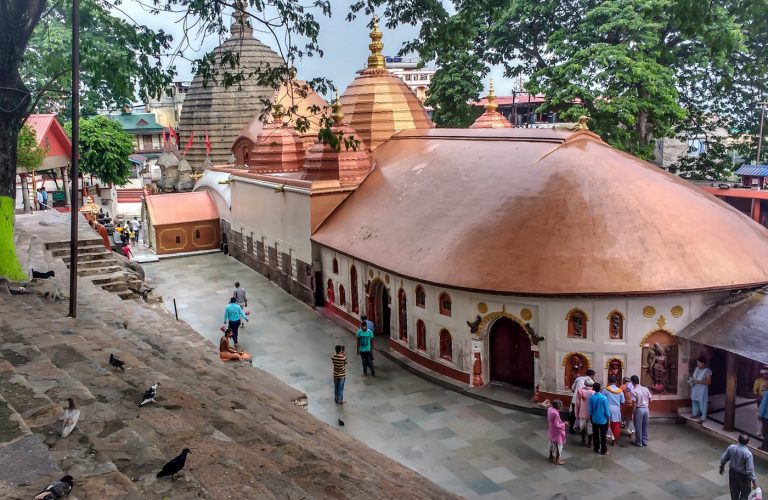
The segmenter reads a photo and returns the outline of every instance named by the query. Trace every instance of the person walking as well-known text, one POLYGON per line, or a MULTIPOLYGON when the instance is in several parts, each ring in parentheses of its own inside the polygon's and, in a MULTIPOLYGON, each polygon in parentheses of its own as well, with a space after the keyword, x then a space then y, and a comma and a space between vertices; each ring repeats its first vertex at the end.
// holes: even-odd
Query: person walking
POLYGON ((703 423, 706 421, 708 405, 708 391, 711 380, 712 372, 706 365, 707 361, 705 357, 699 356, 697 360, 697 366, 689 380, 691 387, 692 413, 692 418, 700 417, 698 422, 703 423))
POLYGON ((139 236, 141 224, 140 223, 135 216, 131 222, 130 221, 131 229, 135 235, 135 239, 134 244, 139 240, 139 236))
POLYGON ((762 420, 759 415, 759 408, 762 398, 764 392, 768 391, 768 368, 764 368, 760 369, 760 374, 753 384, 753 392, 756 398, 755 402, 758 408, 757 427, 757 437, 763 437, 762 430, 762 420))
POLYGON ((632 416, 633 412, 632 399, 632 391, 634 387, 629 377, 623 377, 621 388, 624 394, 625 402, 621 408, 621 412, 623 432, 631 437, 635 434, 632 416))
POLYGON ((618 378, 614 375, 610 375, 608 378, 609 385, 603 390, 603 393, 606 397, 608 401, 610 414, 609 425, 612 437, 611 442, 612 446, 615 446, 621 432, 621 406, 625 401, 624 393, 616 384, 618 378))
POLYGON ((333 369, 334 393, 334 399, 336 404, 344 404, 344 394, 343 394, 345 382, 347 359, 344 345, 335 345, 335 353, 331 357, 333 369))
POLYGON ((554 400, 547 411, 549 446, 549 459, 553 464, 560 465, 566 464, 561 458, 564 444, 566 439, 566 423, 562 422, 560 415, 562 407, 562 401, 558 400, 554 400))
POLYGON ((763 451, 768 451, 768 391, 764 391, 762 399, 760 405, 758 409, 758 418, 761 418, 763 439, 760 449, 763 451))
POLYGON ((643 446, 647 446, 648 440, 649 406, 652 398, 649 390, 645 387, 640 385, 639 376, 633 375, 630 379, 633 385, 632 398, 634 409, 633 416, 635 431, 635 440, 634 445, 639 447, 643 446))
POLYGON ((366 376, 369 368, 373 377, 375 377, 375 371, 373 363, 373 353, 372 353, 374 338, 373 331, 369 329, 366 321, 362 319, 360 328, 357 332, 357 349, 362 361, 363 371, 363 375, 366 376))
POLYGON ((607 449, 606 439, 610 418, 610 412, 608 400, 602 392, 600 383, 595 383, 593 387, 595 394, 589 398, 588 404, 589 412, 593 428, 593 448, 595 452, 604 455, 611 454, 607 449))
POLYGON ((224 316, 224 322, 232 331, 235 348, 238 348, 238 333, 242 320, 249 321, 243 310, 236 302, 235 297, 232 297, 229 304, 225 307, 224 316))
POLYGON ((241 287, 240 282, 235 282, 235 289, 233 294, 233 298, 235 298, 238 305, 242 308, 248 307, 247 300, 246 291, 241 287))
POLYGON ((583 388, 587 379, 593 380, 595 373, 593 369, 588 369, 585 375, 580 376, 575 379, 570 388, 572 395, 569 416, 568 414, 569 429, 569 433, 572 434, 576 433, 575 424, 577 419, 576 408, 576 401, 579 390, 583 388))
POLYGON ((38 206, 38 210, 42 211, 45 210, 45 207, 43 195, 43 189, 42 187, 37 189, 36 194, 36 199, 38 206))
POLYGON ((588 447, 592 447, 593 435, 593 431, 590 423, 588 401, 594 393, 593 387, 594 383, 591 378, 587 378, 584 383, 584 387, 578 391, 576 398, 576 405, 575 407, 576 419, 575 429, 579 430, 581 434, 581 441, 583 446, 588 447))
POLYGON ((753 490, 757 488, 756 476, 754 468, 754 459, 752 454, 748 447, 750 438, 745 434, 738 435, 738 444, 730 445, 721 456, 720 461, 719 474, 723 476, 726 463, 729 463, 729 479, 728 479, 730 495, 732 500, 747 500, 753 490))

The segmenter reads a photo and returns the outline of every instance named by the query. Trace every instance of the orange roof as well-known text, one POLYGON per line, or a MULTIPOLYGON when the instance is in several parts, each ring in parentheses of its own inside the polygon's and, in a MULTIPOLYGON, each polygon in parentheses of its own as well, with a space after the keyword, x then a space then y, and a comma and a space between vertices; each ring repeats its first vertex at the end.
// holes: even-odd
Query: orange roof
POLYGON ((593 133, 533 129, 505 128, 497 129, 431 129, 402 131, 373 152, 377 167, 314 233, 312 241, 395 274, 423 282, 463 289, 525 295, 622 295, 733 289, 768 283, 768 231, 723 201, 649 163, 610 147, 593 133))
POLYGON ((68 136, 58 121, 55 114, 33 114, 28 117, 26 122, 35 132, 38 145, 43 145, 44 141, 48 140, 49 152, 49 156, 64 155, 68 157, 71 155, 71 142, 68 136))
POLYGON ((180 224, 189 222, 206 221, 220 218, 214 201, 208 191, 177 193, 145 196, 151 222, 155 226, 160 226, 180 224))

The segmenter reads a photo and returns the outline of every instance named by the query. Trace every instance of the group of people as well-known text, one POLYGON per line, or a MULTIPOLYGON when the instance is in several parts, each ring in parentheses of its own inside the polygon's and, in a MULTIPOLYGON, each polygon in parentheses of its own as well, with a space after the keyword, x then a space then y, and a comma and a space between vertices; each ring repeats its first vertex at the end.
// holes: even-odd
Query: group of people
POLYGON ((244 326, 242 322, 249 322, 248 314, 245 309, 247 306, 247 297, 245 289, 241 287, 240 282, 235 282, 235 289, 224 311, 224 322, 221 328, 223 335, 220 340, 219 351, 220 360, 227 361, 249 360, 253 357, 250 354, 239 348, 238 337, 240 328, 244 326), (230 345, 230 340, 234 342, 234 346, 230 345))
POLYGON ((606 387, 594 381, 595 371, 590 369, 582 376, 577 377, 571 387, 573 395, 567 423, 562 421, 560 415, 563 403, 559 400, 553 401, 548 408, 547 413, 550 447, 550 461, 558 465, 563 465, 562 449, 566 439, 566 428, 572 434, 580 434, 582 446, 592 447, 595 453, 609 455, 608 444, 615 446, 624 427, 626 433, 633 437, 633 444, 639 447, 648 446, 649 405, 652 398, 650 391, 640 384, 639 376, 624 377, 619 387, 616 375, 609 375, 606 387))
POLYGON ((38 206, 38 210, 43 211, 48 210, 49 206, 48 203, 49 197, 48 193, 44 187, 41 187, 36 190, 36 199, 38 206))
MULTIPOLYGON (((375 377, 375 372, 373 351, 374 347, 374 323, 368 319, 366 315, 362 315, 360 326, 356 334, 357 346, 357 352, 361 359, 363 370, 363 376, 367 376, 369 369, 372 377, 375 377)), ((333 374, 334 390, 334 400, 336 404, 344 404, 344 390, 346 375, 346 366, 348 362, 346 354, 346 347, 343 345, 336 345, 331 356, 333 374)))

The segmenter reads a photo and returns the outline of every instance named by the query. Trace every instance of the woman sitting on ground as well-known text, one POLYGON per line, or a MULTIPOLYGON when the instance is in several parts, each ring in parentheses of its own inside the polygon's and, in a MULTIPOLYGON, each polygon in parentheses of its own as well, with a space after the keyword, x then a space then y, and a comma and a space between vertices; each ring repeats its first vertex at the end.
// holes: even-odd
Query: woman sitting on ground
POLYGON ((232 336, 232 329, 227 328, 224 335, 220 340, 219 353, 221 361, 242 360, 247 360, 251 359, 251 355, 242 350, 238 351, 230 346, 229 340, 232 336))

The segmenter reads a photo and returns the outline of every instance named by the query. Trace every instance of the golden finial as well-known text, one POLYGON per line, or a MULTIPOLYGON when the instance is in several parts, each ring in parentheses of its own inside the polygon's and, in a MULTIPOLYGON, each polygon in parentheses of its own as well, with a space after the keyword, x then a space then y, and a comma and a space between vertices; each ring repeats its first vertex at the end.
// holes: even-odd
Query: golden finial
POLYGON ((497 110, 498 106, 495 101, 496 101, 496 97, 494 91, 493 85, 493 81, 491 78, 489 88, 489 92, 486 98, 487 99, 487 103, 485 107, 487 113, 492 113, 497 110))
POLYGON ((332 111, 331 117, 333 120, 335 125, 341 124, 341 120, 343 119, 344 115, 342 111, 342 106, 339 100, 338 91, 335 91, 334 100, 331 107, 333 112, 332 111))
POLYGON ((378 26, 378 16, 374 15, 373 22, 373 27, 370 35, 371 43, 368 45, 371 53, 368 58, 368 69, 385 69, 385 60, 383 55, 381 54, 383 50, 384 46, 381 40, 383 35, 378 26))
POLYGON ((273 122, 277 123, 278 122, 282 123, 282 119, 284 115, 281 104, 279 104, 279 91, 275 90, 273 97, 272 114, 273 122))
POLYGON ((588 116, 583 115, 579 117, 578 122, 578 130, 586 131, 590 130, 589 129, 587 124, 590 119, 588 116))

